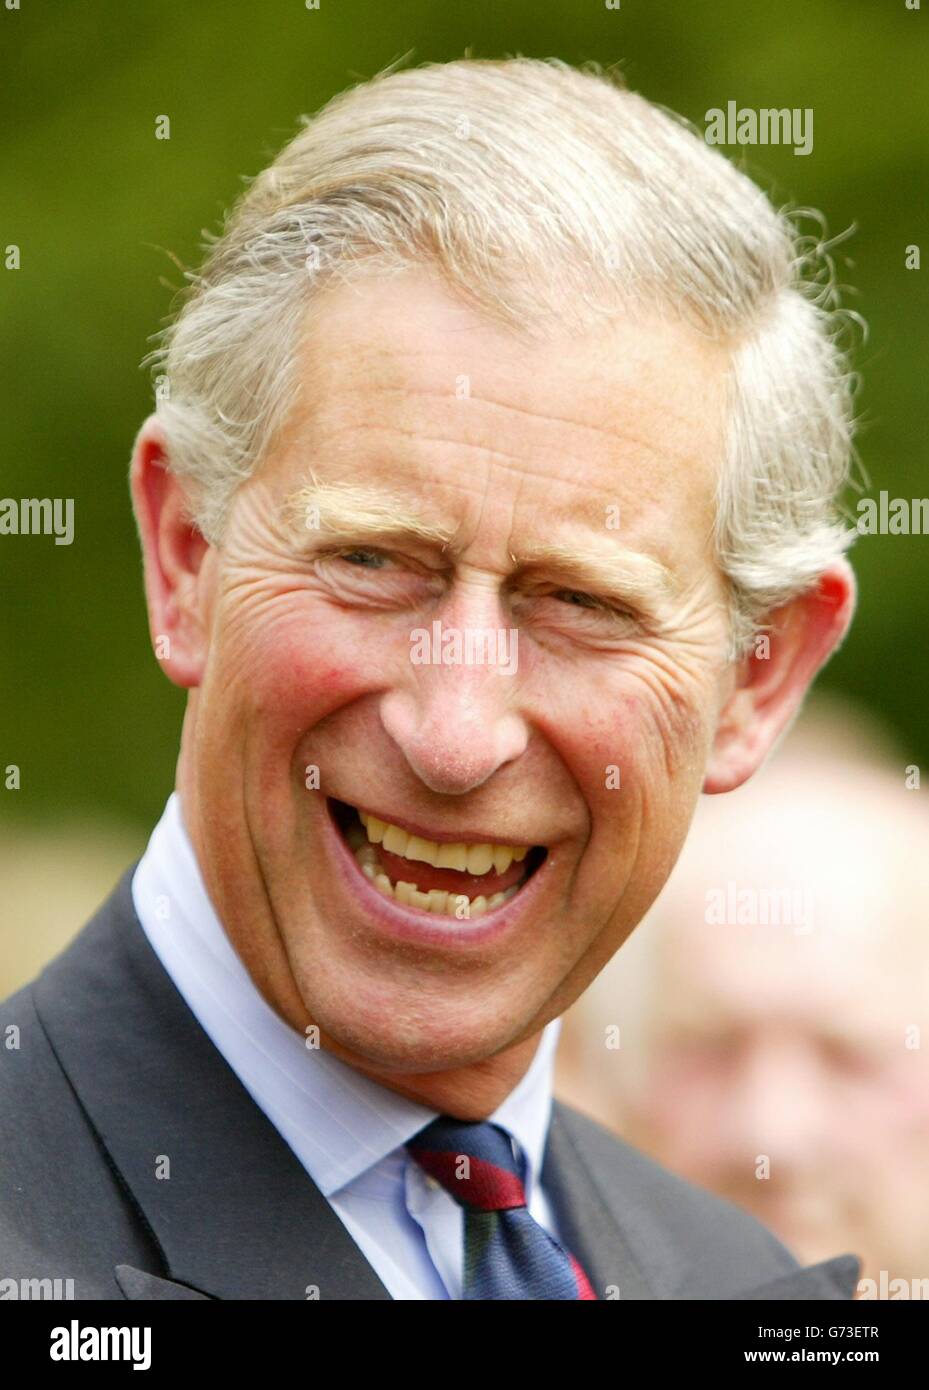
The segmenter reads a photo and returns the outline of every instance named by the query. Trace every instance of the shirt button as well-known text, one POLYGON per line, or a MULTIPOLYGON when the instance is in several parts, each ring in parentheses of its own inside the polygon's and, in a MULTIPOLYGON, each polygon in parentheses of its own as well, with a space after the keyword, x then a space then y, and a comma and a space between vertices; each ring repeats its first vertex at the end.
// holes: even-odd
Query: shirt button
POLYGON ((426 1175, 426 1180, 427 1186, 431 1189, 437 1189, 440 1185, 437 1179, 436 1179, 431 1175, 426 1175))

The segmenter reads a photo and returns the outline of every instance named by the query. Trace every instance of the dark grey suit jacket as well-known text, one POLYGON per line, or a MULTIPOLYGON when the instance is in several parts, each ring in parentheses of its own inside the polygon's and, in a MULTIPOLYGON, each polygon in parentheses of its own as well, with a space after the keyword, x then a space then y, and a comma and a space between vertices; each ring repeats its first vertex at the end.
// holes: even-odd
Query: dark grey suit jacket
MULTIPOLYGON (((323 1300, 390 1299, 390 1295, 336 1214, 198 1024, 151 948, 132 907, 130 869, 97 915, 37 980, 0 1006, 0 1279, 73 1279, 75 1298, 305 1300, 315 1288, 323 1300), (161 1156, 170 1159, 170 1178, 158 1177, 161 1156)), ((566 1239, 587 1270, 600 1298, 639 1299, 849 1299, 859 1276, 856 1256, 841 1256, 806 1270, 763 1227, 734 1207, 679 1179, 564 1104, 555 1101, 542 1175, 566 1239)))

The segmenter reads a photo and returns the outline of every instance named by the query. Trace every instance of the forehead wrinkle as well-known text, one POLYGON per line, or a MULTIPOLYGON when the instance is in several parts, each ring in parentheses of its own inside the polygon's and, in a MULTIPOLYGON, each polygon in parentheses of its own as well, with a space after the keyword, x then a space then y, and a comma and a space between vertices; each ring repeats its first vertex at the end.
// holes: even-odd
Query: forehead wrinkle
MULTIPOLYGON (((341 436, 357 434, 395 436, 402 440, 409 440, 422 451, 427 447, 470 451, 486 459, 488 465, 498 472, 509 473, 522 485, 526 480, 526 469, 533 461, 540 462, 541 449, 536 448, 532 457, 493 447, 482 441, 463 438, 449 438, 428 434, 417 428, 407 428, 384 422, 350 421, 334 429, 328 429, 324 436, 334 458, 350 456, 350 452, 337 442, 341 436)), ((552 444, 547 445, 545 452, 562 463, 561 469, 553 466, 547 470, 548 480, 588 493, 593 485, 583 477, 584 465, 580 460, 565 459, 565 451, 552 444)), ((659 463, 668 464, 677 458, 672 451, 657 448, 646 440, 640 440, 632 436, 611 436, 613 440, 650 451, 659 463)), ((615 489, 602 487, 595 489, 613 500, 627 482, 622 473, 622 461, 614 460, 614 466, 619 468, 615 489)), ((410 461, 421 466, 428 466, 428 459, 409 454, 410 461)), ((443 488, 461 487, 452 477, 441 480, 443 488)), ((321 453, 321 444, 314 446, 314 453, 321 453)), ((397 510, 409 505, 397 501, 397 510)), ((686 461, 690 455, 681 455, 686 461)), ((303 497, 302 491, 294 497, 303 497)), ((610 432, 596 431, 602 435, 610 432)))
MULTIPOLYGON (((672 426, 692 428, 693 420, 664 404, 656 408, 667 428, 660 442, 630 428, 626 418, 612 418, 600 424, 498 401, 472 389, 472 393, 462 402, 453 393, 399 386, 367 386, 363 394, 366 407, 376 395, 399 396, 406 401, 417 399, 461 406, 456 418, 474 425, 480 424, 475 406, 485 410, 489 415, 518 416, 557 431, 582 432, 620 452, 617 463, 628 453, 649 456, 662 465, 672 461, 690 463, 694 458, 694 442, 679 439, 672 426)), ((323 438, 334 445, 341 435, 383 432, 431 445, 473 448, 496 458, 521 460, 521 456, 494 447, 478 438, 468 437, 449 438, 423 430, 422 424, 411 427, 392 421, 349 418, 337 423, 324 415, 315 421, 323 438)), ((552 450, 562 450, 554 438, 546 446, 552 450)))
MULTIPOLYGON (((606 413, 601 423, 577 418, 573 412, 562 414, 535 409, 532 404, 520 404, 518 396, 531 400, 535 377, 520 358, 506 363, 507 384, 513 388, 516 398, 502 399, 492 392, 492 382, 482 383, 472 364, 460 363, 454 375, 466 374, 469 380, 469 396, 459 399, 453 388, 437 389, 430 379, 416 381, 405 368, 404 359, 424 363, 435 380, 447 380, 447 372, 436 363, 434 350, 409 346, 399 350, 393 341, 382 344, 372 339, 370 325, 366 325, 365 332, 342 346, 331 336, 325 342, 325 352, 315 364, 316 371, 325 374, 327 387, 312 404, 306 400, 307 413, 319 414, 319 400, 330 398, 341 381, 348 386, 350 395, 368 400, 377 395, 461 406, 464 412, 482 406, 492 416, 498 413, 537 421, 542 425, 583 432, 651 454, 660 460, 671 458, 687 459, 692 451, 681 437, 702 423, 692 410, 682 409, 679 391, 670 390, 666 381, 652 383, 653 372, 625 380, 620 387, 626 398, 622 408, 592 392, 588 382, 576 384, 581 407, 590 401, 606 413), (630 409, 643 409, 663 422, 665 436, 659 443, 628 428, 630 409), (386 367, 386 379, 373 382, 371 372, 358 362, 360 353, 372 358, 375 368, 386 367), (332 369, 337 365, 347 367, 347 379, 332 369)), ((706 399, 706 383, 693 402, 697 409, 706 399)), ((341 428, 361 426, 362 422, 353 420, 341 428)), ((500 376, 502 368, 498 363, 494 380, 500 376)))
MULTIPOLYGON (((467 397, 458 397, 453 389, 440 390, 408 383, 393 385, 365 382, 365 398, 375 395, 398 396, 461 406, 462 414, 479 406, 506 414, 524 417, 544 423, 626 440, 652 452, 663 452, 653 442, 622 429, 622 420, 614 417, 602 425, 570 415, 563 415, 518 404, 511 400, 496 399, 475 385, 473 374, 463 373, 468 376, 470 389, 467 397)), ((693 414, 683 413, 668 402, 662 400, 648 405, 664 419, 689 428, 694 424, 693 414)))

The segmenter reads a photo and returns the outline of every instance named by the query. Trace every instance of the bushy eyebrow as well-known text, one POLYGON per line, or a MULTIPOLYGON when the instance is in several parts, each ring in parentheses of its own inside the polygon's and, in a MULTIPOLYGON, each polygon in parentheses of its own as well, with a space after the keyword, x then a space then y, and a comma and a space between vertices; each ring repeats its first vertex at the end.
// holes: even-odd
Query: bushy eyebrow
POLYGON ((313 548, 315 537, 325 538, 327 544, 373 541, 388 544, 409 540, 446 547, 451 546, 455 533, 423 515, 405 499, 388 491, 350 482, 320 483, 311 476, 311 482, 303 486, 285 500, 285 517, 292 536, 299 542, 301 535, 307 548, 313 548))
MULTIPOLYGON (((416 543, 455 553, 455 531, 428 516, 407 499, 384 489, 351 482, 325 483, 312 478, 310 482, 291 494, 285 501, 285 513, 290 533, 301 550, 370 544, 385 547, 416 543)), ((679 587, 676 575, 654 557, 620 546, 615 539, 577 530, 570 541, 535 540, 510 556, 517 570, 555 575, 566 584, 607 597, 622 597, 655 605, 677 593, 679 587)))
POLYGON ((579 536, 573 544, 541 541, 524 548, 517 560, 521 569, 555 574, 579 588, 599 593, 636 599, 646 604, 658 603, 673 596, 679 588, 676 576, 655 558, 619 545, 617 541, 591 533, 579 536))

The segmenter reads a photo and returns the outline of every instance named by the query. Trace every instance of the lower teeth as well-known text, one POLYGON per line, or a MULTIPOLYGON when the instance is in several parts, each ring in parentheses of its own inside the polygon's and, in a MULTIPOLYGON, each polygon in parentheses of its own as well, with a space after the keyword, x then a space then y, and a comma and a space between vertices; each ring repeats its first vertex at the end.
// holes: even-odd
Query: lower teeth
POLYGON ((459 920, 470 920, 498 907, 513 897, 521 885, 515 885, 488 898, 483 894, 472 900, 465 895, 436 889, 421 892, 413 882, 401 881, 393 884, 387 875, 381 870, 376 848, 368 842, 361 826, 352 826, 347 835, 348 842, 363 873, 383 895, 405 905, 411 905, 436 914, 459 920))

